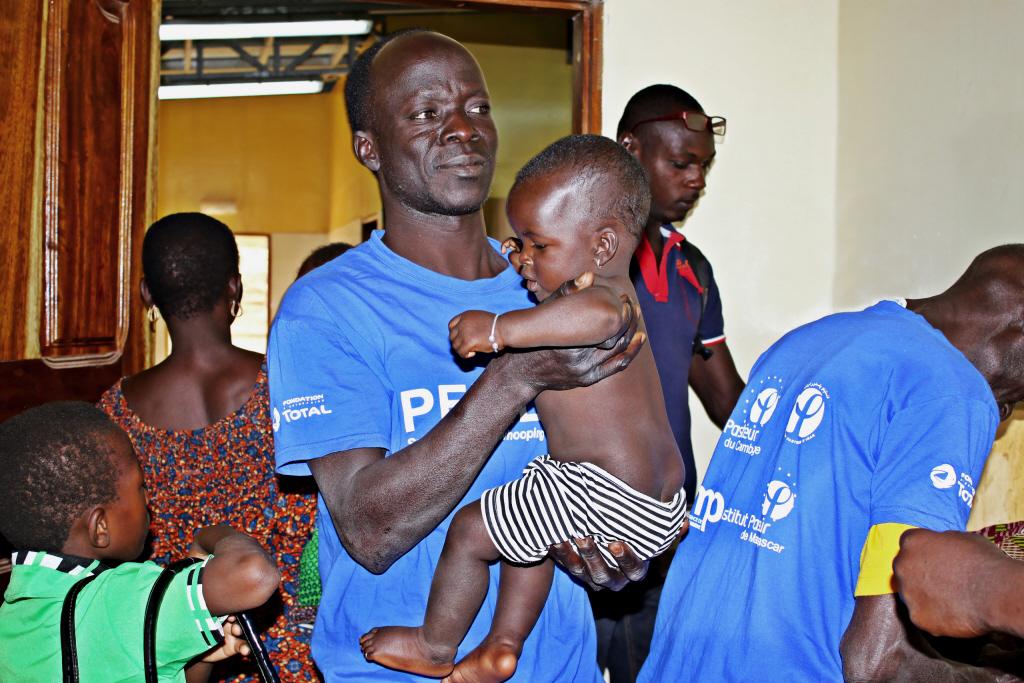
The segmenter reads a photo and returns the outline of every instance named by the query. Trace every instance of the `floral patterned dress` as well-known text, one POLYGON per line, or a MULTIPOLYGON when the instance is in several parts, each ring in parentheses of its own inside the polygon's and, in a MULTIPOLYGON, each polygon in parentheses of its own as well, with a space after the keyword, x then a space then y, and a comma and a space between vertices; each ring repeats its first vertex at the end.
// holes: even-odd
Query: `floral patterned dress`
MULTIPOLYGON (((309 650, 310 631, 298 627, 299 620, 291 614, 296 600, 300 555, 311 533, 317 502, 312 490, 281 484, 275 475, 266 368, 260 370, 254 390, 241 408, 213 424, 198 430, 168 431, 145 424, 127 405, 120 380, 103 395, 98 404, 130 437, 140 460, 148 490, 151 521, 152 560, 164 564, 185 556, 196 528, 224 522, 249 534, 273 554, 283 575, 277 598, 252 616, 258 625, 270 626, 261 634, 282 681, 319 681, 309 650), (294 488, 296 492, 282 491, 282 487, 294 488)), ((233 680, 259 680, 253 664, 234 657, 213 674, 233 680)))

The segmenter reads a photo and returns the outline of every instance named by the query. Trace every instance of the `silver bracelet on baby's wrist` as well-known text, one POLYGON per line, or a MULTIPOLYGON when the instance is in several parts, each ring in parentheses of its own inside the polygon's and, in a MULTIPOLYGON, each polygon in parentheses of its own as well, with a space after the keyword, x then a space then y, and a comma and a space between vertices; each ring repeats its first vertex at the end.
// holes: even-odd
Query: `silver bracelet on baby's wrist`
POLYGON ((491 344, 493 352, 496 353, 499 351, 499 346, 496 340, 496 325, 500 314, 495 314, 494 318, 492 322, 490 333, 488 337, 488 340, 491 344))

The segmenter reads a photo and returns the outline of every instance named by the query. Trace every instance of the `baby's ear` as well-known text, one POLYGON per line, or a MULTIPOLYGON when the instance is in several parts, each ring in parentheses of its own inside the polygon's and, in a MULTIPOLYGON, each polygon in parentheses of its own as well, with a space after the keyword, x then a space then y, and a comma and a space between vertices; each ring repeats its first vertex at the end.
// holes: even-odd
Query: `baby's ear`
POLYGON ((611 228, 606 227, 600 229, 596 237, 594 249, 594 261, 598 268, 601 268, 613 259, 619 247, 619 235, 611 228))
POLYGON ((97 549, 106 549, 110 544, 110 535, 106 509, 101 505, 97 505, 86 512, 86 526, 90 544, 97 549))

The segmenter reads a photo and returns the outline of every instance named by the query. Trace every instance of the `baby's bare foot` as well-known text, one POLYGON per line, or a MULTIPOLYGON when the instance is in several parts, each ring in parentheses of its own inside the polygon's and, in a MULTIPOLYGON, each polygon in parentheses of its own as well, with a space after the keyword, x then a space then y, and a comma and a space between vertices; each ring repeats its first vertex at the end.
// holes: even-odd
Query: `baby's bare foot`
POLYGON ((506 641, 501 639, 487 638, 456 665, 450 675, 444 679, 441 683, 501 683, 509 679, 515 673, 522 646, 520 642, 506 641))
POLYGON ((373 629, 360 638, 360 646, 366 659, 386 667, 434 678, 441 678, 452 672, 455 648, 433 647, 424 640, 421 628, 390 626, 373 629))

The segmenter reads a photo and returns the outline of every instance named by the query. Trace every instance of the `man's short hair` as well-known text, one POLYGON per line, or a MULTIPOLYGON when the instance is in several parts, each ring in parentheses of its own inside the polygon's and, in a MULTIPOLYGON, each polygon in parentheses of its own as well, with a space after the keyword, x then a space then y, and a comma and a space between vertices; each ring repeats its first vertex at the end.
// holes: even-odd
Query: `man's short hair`
POLYGON ((120 475, 110 444, 109 436, 120 430, 101 410, 86 402, 65 401, 49 403, 26 411, 0 424, 0 532, 16 549, 60 552, 76 519, 87 507, 111 502, 117 498, 116 484, 120 475))
POLYGON ((187 319, 212 309, 225 290, 231 278, 239 273, 239 256, 236 242, 231 230, 223 223, 202 213, 176 213, 164 217, 152 224, 144 237, 142 255, 144 277, 154 301, 165 318, 173 317, 187 319))
POLYGON ((649 180, 643 167, 625 148, 609 138, 596 135, 571 135, 554 142, 530 160, 517 174, 513 188, 531 179, 557 171, 567 170, 597 210, 622 222, 632 236, 639 238, 647 221, 650 202, 649 180), (610 182, 616 190, 610 192, 598 186, 603 182, 610 182))
POLYGON ((687 92, 675 86, 667 84, 657 84, 646 87, 634 94, 627 103, 617 128, 616 137, 621 137, 624 133, 632 130, 639 122, 649 119, 685 111, 704 112, 698 101, 687 92))
POLYGON ((381 38, 360 55, 352 65, 345 82, 344 91, 347 115, 352 132, 370 130, 372 126, 372 117, 371 98, 374 87, 371 71, 373 61, 382 48, 395 39, 412 34, 433 32, 422 28, 411 28, 398 31, 381 38))

